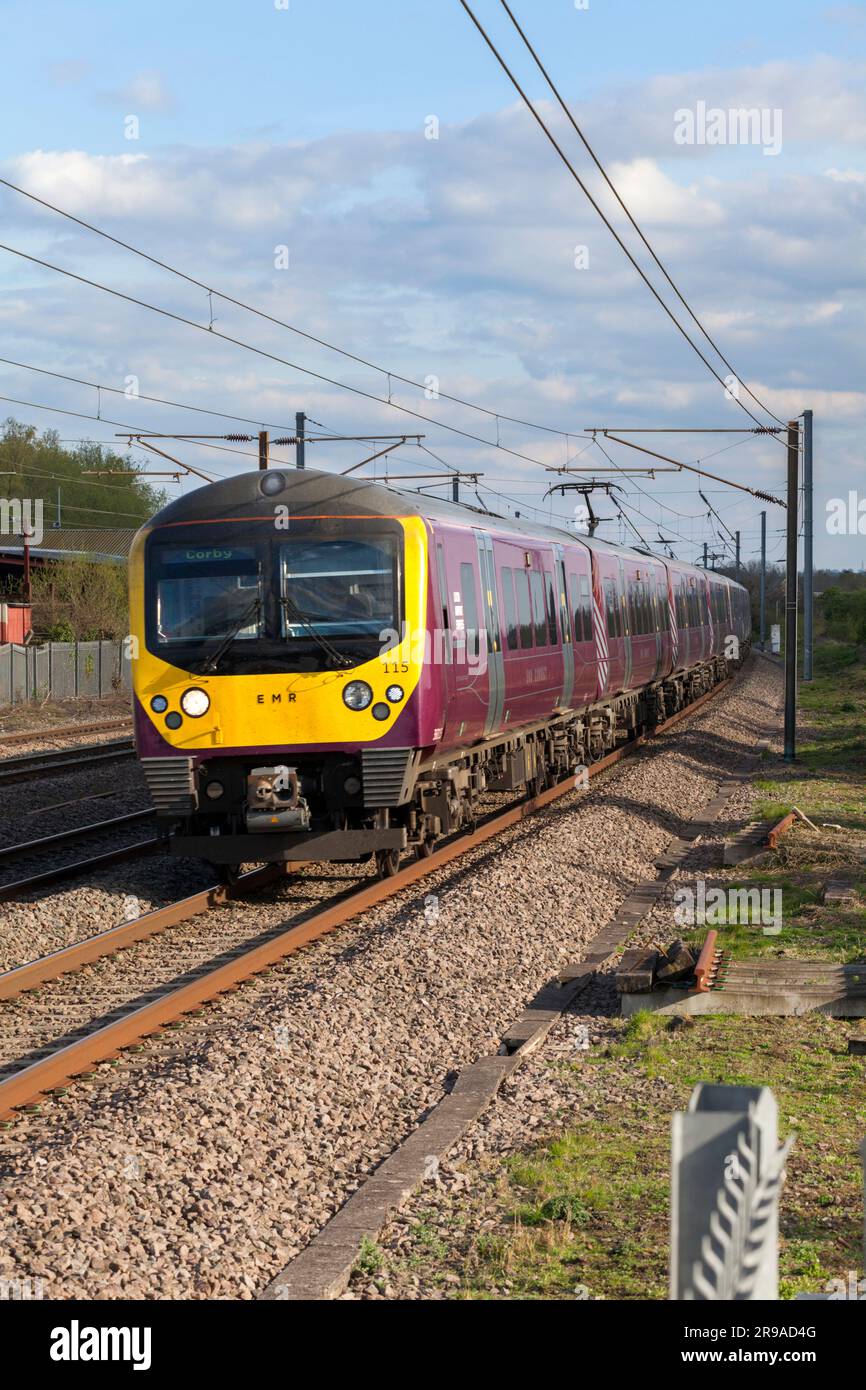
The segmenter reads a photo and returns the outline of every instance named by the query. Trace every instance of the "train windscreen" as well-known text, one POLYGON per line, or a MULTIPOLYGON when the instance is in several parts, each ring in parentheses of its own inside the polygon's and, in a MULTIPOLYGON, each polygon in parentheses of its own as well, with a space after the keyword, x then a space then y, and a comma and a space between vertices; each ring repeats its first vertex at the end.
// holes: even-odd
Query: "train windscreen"
POLYGON ((384 633, 402 630, 402 531, 392 523, 364 520, 362 536, 357 521, 331 518, 326 525, 298 524, 287 534, 236 523, 221 523, 217 540, 214 526, 190 525, 150 535, 145 559, 146 645, 153 654, 194 673, 247 673, 347 668, 372 658, 382 649, 384 633))

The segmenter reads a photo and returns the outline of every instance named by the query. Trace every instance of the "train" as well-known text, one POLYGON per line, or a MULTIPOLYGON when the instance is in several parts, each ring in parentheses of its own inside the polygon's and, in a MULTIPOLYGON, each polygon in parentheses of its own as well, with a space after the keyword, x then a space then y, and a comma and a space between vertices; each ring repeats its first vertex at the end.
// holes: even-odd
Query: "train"
POLYGON ((477 820, 488 793, 524 791, 529 797, 654 727, 726 678, 748 653, 752 626, 748 592, 722 574, 600 539, 363 479, 315 470, 267 468, 208 484, 167 505, 137 533, 129 557, 135 744, 156 813, 173 854, 206 859, 231 881, 245 864, 299 861, 372 861, 381 877, 397 873, 403 854, 429 855, 439 841, 477 820))

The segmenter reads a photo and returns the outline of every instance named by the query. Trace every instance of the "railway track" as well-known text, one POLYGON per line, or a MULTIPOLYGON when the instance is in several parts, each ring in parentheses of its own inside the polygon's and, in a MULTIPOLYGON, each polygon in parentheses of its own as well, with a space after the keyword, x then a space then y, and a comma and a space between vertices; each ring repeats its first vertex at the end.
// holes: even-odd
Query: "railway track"
MULTIPOLYGON (((0 1068, 0 1121, 8 1124, 19 1110, 32 1111, 42 1098, 65 1090, 66 1084, 78 1076, 87 1076, 98 1062, 115 1059, 122 1051, 200 1011, 205 1006, 304 947, 331 932, 574 790, 574 781, 570 777, 533 797, 492 815, 470 832, 460 833, 429 856, 407 865, 391 878, 356 882, 325 905, 303 911, 278 927, 238 944, 169 983, 115 1008, 98 1019, 0 1068)), ((11 1001, 59 977, 74 972, 269 884, 293 879, 307 866, 270 865, 246 874, 234 886, 214 885, 203 891, 0 975, 0 1001, 11 1001)), ((666 732, 727 689, 733 683, 728 679, 659 726, 655 733, 666 732)), ((647 741, 643 735, 606 756, 588 768, 591 778, 607 770, 647 741)))
MULTIPOLYGON (((46 870, 42 870, 19 879, 0 884, 0 902, 14 900, 41 887, 158 851, 165 844, 161 837, 155 836, 143 841, 139 841, 46 870)), ((21 859, 83 840, 94 834, 106 833, 153 817, 153 810, 148 809, 129 813, 110 819, 0 849, 0 862, 21 859)))
POLYGON ((0 787, 29 780, 35 776, 49 776, 128 759, 136 755, 131 737, 61 750, 51 750, 47 752, 27 753, 7 758, 0 759, 0 787))
POLYGON ((26 730, 0 734, 0 749, 10 745, 15 745, 25 742, 37 742, 53 740, 83 733, 105 732, 128 727, 132 721, 130 716, 110 720, 70 724, 39 730, 26 730))

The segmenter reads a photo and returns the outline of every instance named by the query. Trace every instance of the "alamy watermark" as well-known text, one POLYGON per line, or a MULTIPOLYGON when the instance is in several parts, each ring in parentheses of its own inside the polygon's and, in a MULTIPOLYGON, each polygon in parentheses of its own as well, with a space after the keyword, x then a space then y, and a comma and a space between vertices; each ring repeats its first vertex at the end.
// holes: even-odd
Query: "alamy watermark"
POLYGON ((400 632, 392 628, 383 629, 379 634, 381 646, 379 655, 389 668, 395 661, 395 648, 403 648, 407 654, 406 659, 416 663, 440 665, 465 664, 474 675, 483 675, 487 669, 488 634, 486 629, 465 628, 462 607, 454 629, 411 629, 405 622, 400 632))
POLYGON ((697 879, 694 888, 686 886, 677 889, 674 896, 674 919, 680 927, 704 926, 745 925, 761 928, 764 935, 779 935, 783 926, 782 890, 778 888, 750 887, 709 887, 704 879, 697 879))
POLYGON ((680 145, 699 146, 750 145, 761 146, 764 156, 777 156, 782 150, 782 110, 778 108, 731 108, 727 110, 717 107, 708 107, 705 101, 699 99, 694 108, 681 108, 674 112, 674 142, 680 145))
POLYGON ((38 1301, 44 1299, 44 1281, 40 1278, 0 1278, 0 1301, 38 1301))
POLYGON ((43 513, 43 499, 17 498, 8 499, 0 497, 0 535, 25 537, 34 545, 41 545, 44 536, 43 513))
POLYGON ((830 498, 826 504, 827 519, 826 526, 828 534, 853 536, 860 535, 866 536, 866 496, 861 497, 855 490, 850 490, 846 498, 830 498))

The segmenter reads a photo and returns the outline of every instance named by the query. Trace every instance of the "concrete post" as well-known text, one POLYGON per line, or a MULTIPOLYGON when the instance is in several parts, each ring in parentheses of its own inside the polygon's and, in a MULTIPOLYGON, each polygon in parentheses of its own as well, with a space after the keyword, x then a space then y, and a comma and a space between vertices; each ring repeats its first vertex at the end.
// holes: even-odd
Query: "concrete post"
POLYGON ((777 1138, 778 1107, 771 1089, 701 1084, 693 1090, 687 1113, 675 1113, 672 1124, 670 1297, 674 1300, 776 1300, 778 1296, 778 1199, 784 1175, 784 1163, 793 1139, 780 1149, 777 1138))

